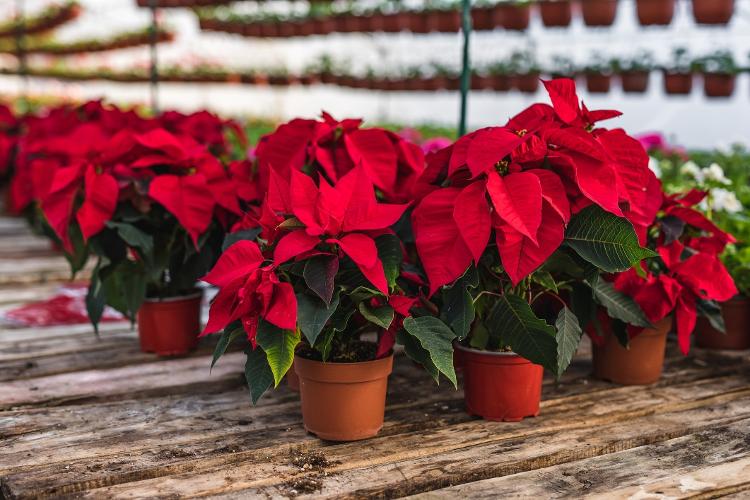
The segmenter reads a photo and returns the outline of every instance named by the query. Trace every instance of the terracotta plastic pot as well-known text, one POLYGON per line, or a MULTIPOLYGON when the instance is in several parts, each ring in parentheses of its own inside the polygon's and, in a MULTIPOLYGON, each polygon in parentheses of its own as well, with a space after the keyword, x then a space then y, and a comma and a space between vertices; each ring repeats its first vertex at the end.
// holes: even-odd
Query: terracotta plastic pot
POLYGON ((295 370, 294 361, 293 361, 292 365, 286 374, 286 379, 287 385, 289 389, 295 392, 300 392, 300 385, 299 378, 295 370))
POLYGON ((735 89, 736 75, 732 74, 714 73, 703 73, 704 85, 704 94, 708 97, 731 97, 735 89))
POLYGON ((528 73, 530 74, 516 75, 513 78, 515 86, 520 92, 525 93, 536 93, 540 85, 540 77, 539 73, 528 73))
POLYGON ((475 74, 471 75, 471 86, 472 90, 484 90, 493 89, 494 79, 490 76, 475 74))
POLYGON ((712 25, 721 24, 728 24, 732 17, 734 12, 734 0, 693 0, 692 5, 693 15, 696 23, 712 25))
POLYGON ((509 75, 501 74, 491 75, 493 83, 493 89, 497 91, 508 91, 512 88, 513 84, 511 77, 509 75))
POLYGON ((637 15, 640 24, 645 26, 652 25, 667 25, 671 24, 674 15, 675 5, 675 0, 637 0, 636 5, 637 15))
POLYGON ((581 0, 581 6, 584 23, 588 26, 609 26, 613 24, 616 17, 618 4, 618 0, 581 0))
POLYGON ((544 25, 548 27, 564 27, 570 25, 572 18, 572 10, 570 0, 544 0, 539 3, 541 18, 544 25))
POLYGON ((377 435, 383 425, 386 393, 388 377, 392 370, 393 355, 386 358, 360 363, 324 363, 295 356, 294 367, 299 378, 304 428, 322 439, 334 441, 351 441, 365 439, 377 435))
POLYGON ((600 73, 586 73, 585 75, 587 91, 590 93, 608 93, 611 88, 611 75, 600 73))
POLYGON ((472 19, 472 27, 474 31, 490 31, 495 29, 496 25, 494 15, 493 16, 494 9, 490 7, 479 7, 472 9, 471 13, 472 19))
POLYGON ((696 344, 700 347, 712 349, 742 350, 750 349, 750 300, 746 297, 738 297, 721 304, 722 315, 724 320, 726 333, 722 333, 712 327, 707 319, 703 317, 698 318, 696 333, 696 344))
POLYGON ((677 73, 665 71, 663 74, 664 85, 664 89, 667 94, 674 95, 688 95, 692 92, 693 82, 693 73, 677 73))
POLYGON ((538 416, 542 389, 543 368, 513 353, 501 353, 476 350, 457 344, 457 349, 462 352, 463 364, 465 404, 467 413, 493 421, 521 421, 524 417, 538 416))
POLYGON ((505 30, 523 31, 528 28, 530 21, 530 5, 499 4, 495 6, 495 23, 502 26, 505 30))
POLYGON ((660 379, 663 368, 667 334, 672 327, 672 317, 667 317, 655 324, 653 329, 645 329, 638 335, 631 339, 629 348, 622 347, 614 334, 607 332, 603 346, 593 344, 593 367, 595 377, 622 385, 646 385, 654 383, 660 379))
POLYGON ((427 17, 423 11, 413 11, 409 13, 409 30, 413 33, 425 34, 430 32, 430 27, 428 26, 427 17))
POLYGON ((151 352, 161 356, 183 355, 194 349, 197 344, 200 330, 200 312, 202 296, 202 291, 196 291, 195 293, 187 296, 162 299, 146 299, 137 313, 138 330, 141 348, 142 352, 151 352))
POLYGON ((621 78, 622 88, 625 93, 645 93, 649 84, 650 71, 631 71, 621 73, 620 78, 621 78))

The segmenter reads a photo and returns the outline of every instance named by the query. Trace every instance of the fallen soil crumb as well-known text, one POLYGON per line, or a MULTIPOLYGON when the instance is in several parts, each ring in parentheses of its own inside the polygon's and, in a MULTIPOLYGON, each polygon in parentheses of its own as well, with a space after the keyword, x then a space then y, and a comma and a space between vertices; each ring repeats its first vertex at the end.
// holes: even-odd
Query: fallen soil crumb
POLYGON ((282 486, 288 496, 292 497, 304 494, 311 494, 320 491, 322 487, 322 483, 318 478, 304 476, 298 478, 292 479, 282 484, 282 486))
POLYGON ((311 452, 304 452, 299 449, 296 449, 291 451, 291 465, 297 467, 303 471, 321 471, 328 467, 334 465, 339 462, 332 462, 327 459, 322 452, 317 451, 311 452))
POLYGON ((193 452, 188 452, 183 450, 177 449, 166 449, 162 450, 156 454, 156 457, 161 460, 166 460, 176 458, 184 458, 191 457, 195 455, 193 452))

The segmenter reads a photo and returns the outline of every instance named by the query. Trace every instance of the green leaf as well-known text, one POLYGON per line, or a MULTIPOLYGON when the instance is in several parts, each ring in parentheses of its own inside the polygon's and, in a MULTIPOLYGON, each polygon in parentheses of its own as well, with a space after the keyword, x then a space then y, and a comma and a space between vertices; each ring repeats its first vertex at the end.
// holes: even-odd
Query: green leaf
POLYGON ((259 321, 256 339, 257 343, 265 352, 268 365, 273 375, 274 383, 274 387, 277 387, 292 364, 294 357, 295 348, 301 339, 293 332, 289 330, 283 330, 261 319, 259 321))
POLYGON ((321 255, 310 258, 306 261, 303 273, 304 280, 310 290, 320 297, 327 305, 330 305, 333 295, 336 274, 339 268, 339 261, 337 256, 333 255, 321 255))
POLYGON ((548 271, 538 270, 531 275, 532 281, 540 285, 545 289, 553 292, 558 294, 558 289, 557 284, 552 276, 548 271))
POLYGON ((231 330, 225 329, 222 333, 215 347, 212 361, 210 369, 212 369, 220 357, 224 355, 229 345, 237 338, 246 332, 240 327, 231 330))
POLYGON ((88 245, 84 242, 80 227, 76 224, 71 224, 68 231, 73 252, 72 254, 66 251, 65 256, 68 261, 71 268, 71 277, 74 278, 77 273, 85 266, 88 259, 89 253, 88 245))
POLYGON ((253 349, 249 345, 245 351, 246 356, 245 371, 246 382, 250 392, 253 405, 255 405, 259 399, 274 383, 274 375, 269 365, 266 353, 260 348, 253 349))
POLYGON ((429 358, 436 368, 442 373, 457 387, 457 382, 453 362, 453 349, 452 342, 456 338, 456 334, 444 323, 437 318, 430 316, 425 316, 417 318, 411 317, 406 318, 403 323, 404 328, 407 332, 418 340, 420 344, 429 354, 429 358))
POLYGON ((610 317, 614 318, 635 326, 651 328, 653 326, 635 301, 630 297, 620 292, 614 288, 613 284, 601 279, 592 287, 594 296, 599 304, 605 307, 610 317))
POLYGON ((483 322, 477 321, 472 329, 471 334, 469 341, 470 346, 476 349, 480 349, 481 350, 486 349, 489 342, 489 333, 483 322))
POLYGON ((559 378, 567 368, 578 348, 582 334, 582 332, 579 321, 570 309, 563 307, 558 315, 555 325, 556 329, 557 353, 557 365, 555 375, 559 378))
POLYGON ((109 221, 105 224, 108 227, 115 230, 122 239, 128 246, 137 248, 141 250, 141 254, 145 257, 149 257, 153 251, 154 245, 152 236, 142 231, 132 224, 109 221))
POLYGON ((328 321, 337 309, 339 304, 339 293, 335 294, 330 305, 327 306, 323 301, 316 297, 304 292, 299 292, 296 294, 297 300, 297 321, 300 329, 311 346, 315 345, 318 336, 325 326, 328 321))
POLYGON ((443 307, 441 311, 441 319, 450 326, 460 339, 465 338, 468 334, 474 321, 476 312, 474 302, 471 294, 468 289, 475 288, 478 284, 478 274, 474 266, 470 266, 461 278, 460 278, 450 287, 444 287, 442 291, 443 299, 443 307))
POLYGON ((363 317, 372 323, 384 329, 388 329, 393 321, 394 317, 394 309, 390 306, 386 305, 376 308, 369 307, 365 301, 359 303, 359 310, 363 317))
MULTIPOLYGON (((623 347, 628 348, 630 339, 629 335, 627 331, 627 324, 617 319, 612 319, 610 323, 611 332, 615 336, 619 343, 623 347)), ((599 327, 600 330, 597 333, 601 336, 603 332, 601 330, 601 324, 599 327)))
POLYGON ((106 303, 106 296, 103 284, 100 278, 99 273, 102 263, 102 259, 100 258, 92 272, 90 282, 85 300, 86 304, 87 313, 97 335, 99 334, 98 325, 101 319, 106 303))
POLYGON ((247 240, 254 241, 261 232, 261 228, 251 228, 227 234, 224 239, 222 246, 222 252, 226 251, 230 246, 237 242, 247 240))
POLYGON ((593 293, 590 287, 584 283, 573 283, 570 297, 572 310, 574 314, 578 319, 581 329, 585 329, 594 318, 596 314, 596 304, 593 298, 593 293))
MULTIPOLYGON (((136 314, 143 302, 146 296, 147 286, 147 277, 142 268, 137 262, 126 260, 119 263, 116 267, 109 269, 106 278, 102 278, 102 282, 107 299, 107 303, 122 313, 132 321, 135 321, 136 314)), ((100 273, 104 272, 103 268, 100 273)))
POLYGON ((382 262, 389 289, 392 289, 396 284, 396 280, 400 273, 400 268, 402 261, 402 249, 398 237, 391 234, 384 234, 375 239, 379 257, 382 262))
POLYGON ((424 348, 422 346, 419 340, 402 329, 397 332, 396 339, 397 343, 404 346, 404 351, 409 358, 423 366, 424 368, 437 383, 439 383, 439 370, 432 361, 429 352, 424 348))
POLYGON ((591 205, 582 210, 571 219, 565 234, 565 240, 581 257, 607 272, 620 272, 626 270, 645 258, 657 256, 656 252, 639 246, 638 238, 631 223, 625 219, 605 211, 597 205, 591 205))
POLYGON ((707 319, 713 328, 722 333, 726 333, 726 329, 724 319, 721 308, 715 301, 710 301, 699 299, 696 303, 698 313, 707 319))
POLYGON ((498 298, 485 324, 501 338, 503 343, 511 347, 514 352, 532 362, 543 366, 554 373, 557 373, 557 344, 554 328, 536 316, 529 305, 519 295, 505 294, 498 298))

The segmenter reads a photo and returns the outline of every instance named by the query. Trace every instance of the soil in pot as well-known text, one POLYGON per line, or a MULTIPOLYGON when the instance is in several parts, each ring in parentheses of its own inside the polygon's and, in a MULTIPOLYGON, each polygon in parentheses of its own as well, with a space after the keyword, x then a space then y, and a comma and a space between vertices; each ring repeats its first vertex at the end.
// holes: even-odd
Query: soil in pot
POLYGON ((728 24, 732 17, 734 12, 734 0, 692 0, 692 9, 694 18, 696 23, 712 25, 721 24, 728 24))
POLYGON ((337 356, 334 351, 331 359, 337 361, 321 362, 314 351, 301 349, 295 356, 294 367, 299 378, 304 428, 322 439, 334 441, 352 441, 370 438, 378 434, 383 425, 386 393, 388 377, 392 370, 393 355, 373 361, 376 345, 362 342, 357 349, 351 349, 348 356, 337 356), (360 359, 370 359, 370 361, 356 361, 360 359))
POLYGON ((713 349, 740 350, 750 349, 750 300, 746 297, 737 297, 729 301, 721 304, 722 315, 724 319, 726 334, 714 329, 705 317, 699 317, 696 332, 696 343, 698 347, 713 349))
POLYGON ((202 296, 202 291, 197 291, 189 296, 160 299, 146 299, 139 310, 137 315, 138 329, 141 348, 142 352, 151 352, 161 356, 168 356, 183 355, 194 349, 198 342, 198 335, 200 331, 200 312, 202 296))
POLYGON ((714 73, 706 73, 703 75, 704 83, 704 94, 708 97, 731 97, 735 89, 736 75, 732 74, 714 73))
POLYGON ((513 353, 483 351, 472 349, 457 343, 457 348, 460 352, 463 365, 465 402, 467 413, 493 421, 520 421, 524 418, 538 415, 542 389, 543 368, 513 353))
POLYGON ((620 75, 623 91, 626 93, 645 93, 648 87, 649 83, 650 72, 646 71, 632 71, 628 72, 625 72, 620 75))
POLYGON ((672 325, 672 317, 667 317, 655 324, 653 328, 647 328, 630 340, 629 348, 622 347, 614 334, 606 331, 603 345, 593 345, 593 368, 595 377, 622 385, 647 385, 657 382, 661 376, 663 367, 667 335, 672 325))
POLYGON ((572 10, 570 0, 543 0, 539 5, 542 22, 547 27, 565 27, 570 25, 572 18, 572 10))
POLYGON ((600 73, 586 73, 585 75, 587 90, 590 93, 608 93, 611 88, 611 75, 600 73))
POLYGON ((675 5, 675 0, 637 0, 636 7, 639 23, 644 26, 653 25, 667 25, 671 24, 674 15, 675 5))
POLYGON ((688 95, 692 92, 693 82, 693 73, 677 73, 664 71, 663 75, 664 83, 664 92, 671 95, 688 95))
POLYGON ((611 26, 614 22, 617 12, 618 0, 581 0, 581 6, 584 23, 588 26, 611 26))

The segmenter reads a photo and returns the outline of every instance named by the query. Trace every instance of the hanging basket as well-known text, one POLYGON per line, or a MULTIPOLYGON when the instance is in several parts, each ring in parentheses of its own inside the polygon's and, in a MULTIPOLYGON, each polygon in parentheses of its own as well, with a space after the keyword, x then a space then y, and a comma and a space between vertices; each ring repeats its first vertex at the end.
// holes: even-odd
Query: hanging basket
POLYGON ((588 26, 611 26, 614 22, 616 17, 618 4, 618 0, 582 0, 581 6, 584 23, 588 26))
POLYGON ((729 23, 734 13, 734 0, 692 0, 692 7, 693 15, 696 23, 707 25, 724 25, 729 23))
POLYGON ((539 3, 541 19, 545 27, 565 27, 569 26, 572 20, 572 8, 569 0, 544 0, 539 3))
POLYGON ((644 26, 655 25, 660 25, 662 26, 671 24, 674 15, 675 5, 675 0, 637 0, 636 4, 637 16, 640 24, 644 26))

